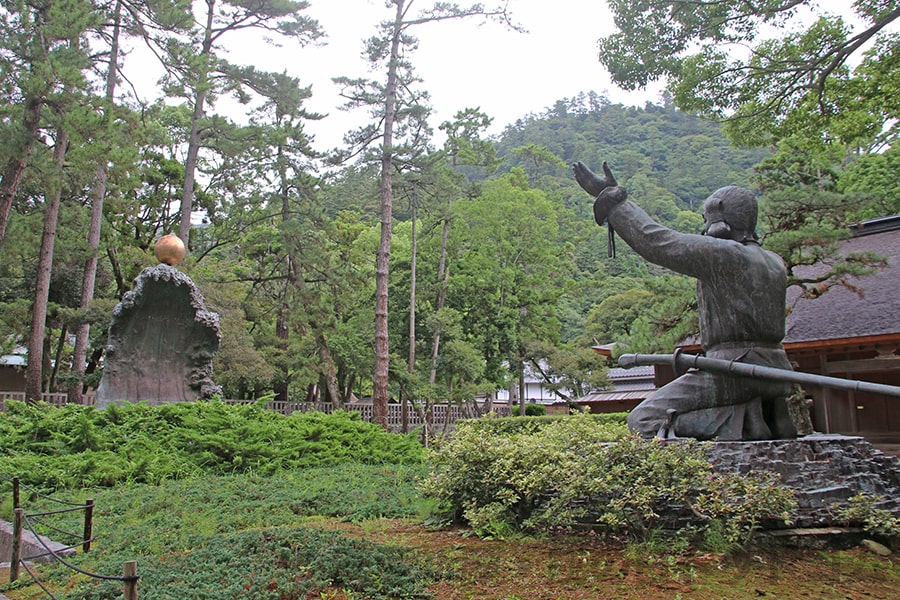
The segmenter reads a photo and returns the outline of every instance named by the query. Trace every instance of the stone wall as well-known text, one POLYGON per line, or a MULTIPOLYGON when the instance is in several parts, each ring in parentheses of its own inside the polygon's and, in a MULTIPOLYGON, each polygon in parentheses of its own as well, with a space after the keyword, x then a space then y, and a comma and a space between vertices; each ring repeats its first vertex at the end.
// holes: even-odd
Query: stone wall
POLYGON ((882 498, 875 506, 900 517, 900 458, 882 453, 862 438, 834 435, 815 434, 792 440, 716 442, 705 446, 712 465, 718 472, 747 474, 752 471, 767 471, 779 473, 782 483, 794 490, 798 506, 792 526, 796 528, 817 528, 841 525, 835 521, 833 505, 847 505, 849 498, 861 494, 869 494, 882 498))

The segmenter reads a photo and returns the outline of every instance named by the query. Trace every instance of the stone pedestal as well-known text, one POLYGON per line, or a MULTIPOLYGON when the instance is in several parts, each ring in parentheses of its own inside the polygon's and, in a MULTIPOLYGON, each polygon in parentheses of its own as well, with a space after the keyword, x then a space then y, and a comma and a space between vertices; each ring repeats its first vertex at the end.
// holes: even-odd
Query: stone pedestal
POLYGON ((863 542, 872 543, 859 527, 847 527, 835 517, 835 507, 848 508, 850 498, 862 494, 879 497, 873 508, 885 510, 900 518, 900 459, 883 453, 862 438, 837 435, 812 434, 793 440, 776 440, 757 442, 715 442, 708 445, 707 454, 714 469, 721 473, 749 473, 753 471, 767 471, 779 473, 782 483, 793 490, 797 505, 790 527, 778 522, 758 534, 773 543, 822 548, 851 547, 863 542))
POLYGON ((134 289, 127 293, 114 310, 104 360, 104 371, 97 393, 96 405, 101 408, 116 402, 145 402, 155 404, 189 401, 211 397, 221 391, 212 380, 212 359, 218 349, 220 340, 218 315, 207 311, 201 294, 190 278, 170 265, 161 264, 144 270, 135 281, 134 289))
POLYGON ((791 525, 795 528, 827 528, 842 525, 835 521, 833 505, 847 506, 849 498, 859 494, 877 495, 882 499, 874 506, 900 516, 900 458, 882 453, 862 438, 837 435, 814 434, 791 440, 717 442, 704 445, 712 465, 717 472, 746 474, 752 471, 770 471, 781 475, 781 483, 794 491, 798 506, 791 525))

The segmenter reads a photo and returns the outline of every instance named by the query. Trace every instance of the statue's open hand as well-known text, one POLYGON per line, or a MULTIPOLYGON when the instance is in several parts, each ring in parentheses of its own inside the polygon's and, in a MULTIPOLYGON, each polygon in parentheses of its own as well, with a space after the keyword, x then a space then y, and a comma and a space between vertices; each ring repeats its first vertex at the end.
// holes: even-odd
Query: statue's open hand
POLYGON ((596 198, 593 206, 595 219, 598 225, 602 225, 606 220, 612 210, 627 198, 627 191, 619 186, 606 161, 601 164, 605 176, 601 178, 594 173, 580 160, 573 165, 576 180, 583 189, 596 198))
POLYGON ((601 178, 587 167, 581 160, 573 164, 573 168, 576 180, 585 191, 595 197, 599 195, 605 188, 617 186, 617 182, 605 160, 602 164, 602 168, 605 176, 601 178))

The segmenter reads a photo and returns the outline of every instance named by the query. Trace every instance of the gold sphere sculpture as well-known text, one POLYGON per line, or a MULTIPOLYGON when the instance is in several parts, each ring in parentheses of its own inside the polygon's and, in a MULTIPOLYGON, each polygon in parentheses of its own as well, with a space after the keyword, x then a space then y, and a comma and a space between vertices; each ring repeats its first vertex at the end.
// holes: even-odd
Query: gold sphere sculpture
POLYGON ((184 259, 186 255, 186 249, 184 243, 177 235, 172 234, 168 234, 158 239, 154 247, 154 252, 156 257, 160 262, 173 266, 180 264, 184 259))

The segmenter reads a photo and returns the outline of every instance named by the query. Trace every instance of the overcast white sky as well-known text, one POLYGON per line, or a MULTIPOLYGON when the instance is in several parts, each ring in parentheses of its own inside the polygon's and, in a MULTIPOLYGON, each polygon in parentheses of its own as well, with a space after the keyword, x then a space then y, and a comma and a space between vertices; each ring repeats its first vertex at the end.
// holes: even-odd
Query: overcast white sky
MULTIPOLYGON (((615 31, 605 0, 508 0, 513 19, 529 32, 519 33, 492 22, 480 25, 478 19, 441 22, 413 28, 410 32, 419 39, 419 47, 410 57, 424 88, 429 91, 434 112, 431 123, 439 137, 437 126, 463 108, 478 108, 495 119, 490 134, 497 134, 507 125, 528 114, 539 113, 559 100, 587 91, 606 93, 612 102, 641 106, 647 101, 657 101, 661 85, 655 85, 648 91, 628 92, 616 88, 597 59, 597 39, 615 31)), ((387 8, 384 0, 311 0, 306 15, 319 21, 327 36, 322 46, 301 48, 292 45, 278 48, 264 44, 262 32, 256 32, 253 39, 224 37, 221 44, 229 49, 230 61, 273 71, 283 71, 300 78, 301 85, 312 85, 313 96, 305 107, 328 116, 309 125, 317 149, 324 150, 339 146, 345 133, 359 126, 367 117, 364 112, 347 113, 337 109, 343 102, 330 78, 338 76, 369 77, 368 64, 361 57, 364 39, 376 34, 378 22, 393 18, 393 7, 387 8)), ((126 72, 130 71, 138 84, 152 99, 159 74, 149 59, 137 60, 126 60, 126 72)), ((434 0, 413 0, 413 14, 434 4, 434 0)), ((239 118, 223 98, 215 109, 239 118)), ((842 14, 850 16, 849 0, 831 0, 847 8, 842 14)), ((500 0, 481 0, 488 7, 500 0)), ((463 7, 473 0, 456 0, 463 7)))
MULTIPOLYGON (((431 123, 438 135, 437 126, 463 108, 478 107, 494 119, 492 135, 527 114, 540 112, 560 99, 585 91, 607 92, 612 101, 642 106, 647 99, 655 100, 658 92, 628 94, 614 88, 597 59, 596 40, 613 30, 612 21, 602 0, 510 0, 511 13, 529 33, 516 33, 493 21, 479 26, 480 19, 468 19, 424 25, 410 30, 421 41, 412 58, 417 74, 424 80, 423 87, 430 92, 434 115, 431 123)), ((242 41, 240 51, 229 52, 231 61, 241 64, 254 64, 263 69, 287 72, 313 88, 313 95, 306 108, 329 115, 308 127, 321 151, 341 145, 343 134, 359 125, 364 113, 350 114, 337 110, 342 103, 330 78, 338 76, 369 77, 368 65, 361 57, 364 39, 377 33, 377 23, 393 18, 393 8, 386 8, 384 0, 311 0, 307 15, 318 20, 327 34, 324 47, 273 47, 265 45, 260 34, 256 34, 260 42, 242 41)), ((414 0, 413 10, 431 6, 435 0, 414 0)), ((226 37, 222 45, 232 46, 226 37)))
MULTIPOLYGON (((417 73, 424 81, 423 87, 429 91, 434 112, 434 127, 464 108, 477 107, 494 119, 493 134, 526 114, 541 111, 563 97, 571 97, 582 91, 608 92, 614 102, 643 105, 646 99, 656 99, 656 93, 628 94, 614 88, 597 59, 597 39, 613 31, 612 21, 604 2, 596 0, 510 0, 510 10, 516 19, 529 33, 518 33, 493 22, 479 25, 479 20, 469 19, 424 25, 409 30, 419 39, 419 47, 411 57, 417 73)), ((386 8, 383 0, 311 0, 308 14, 320 21, 327 35, 327 47, 299 50, 296 63, 284 65, 288 71, 313 85, 313 97, 308 105, 311 109, 329 113, 329 118, 313 127, 318 146, 332 147, 339 144, 349 116, 335 109, 341 103, 330 77, 342 75, 355 77, 368 75, 366 63, 360 57, 364 39, 375 34, 378 22, 393 18, 393 8, 386 8)), ((414 0, 413 9, 431 6, 434 0, 414 0)))

